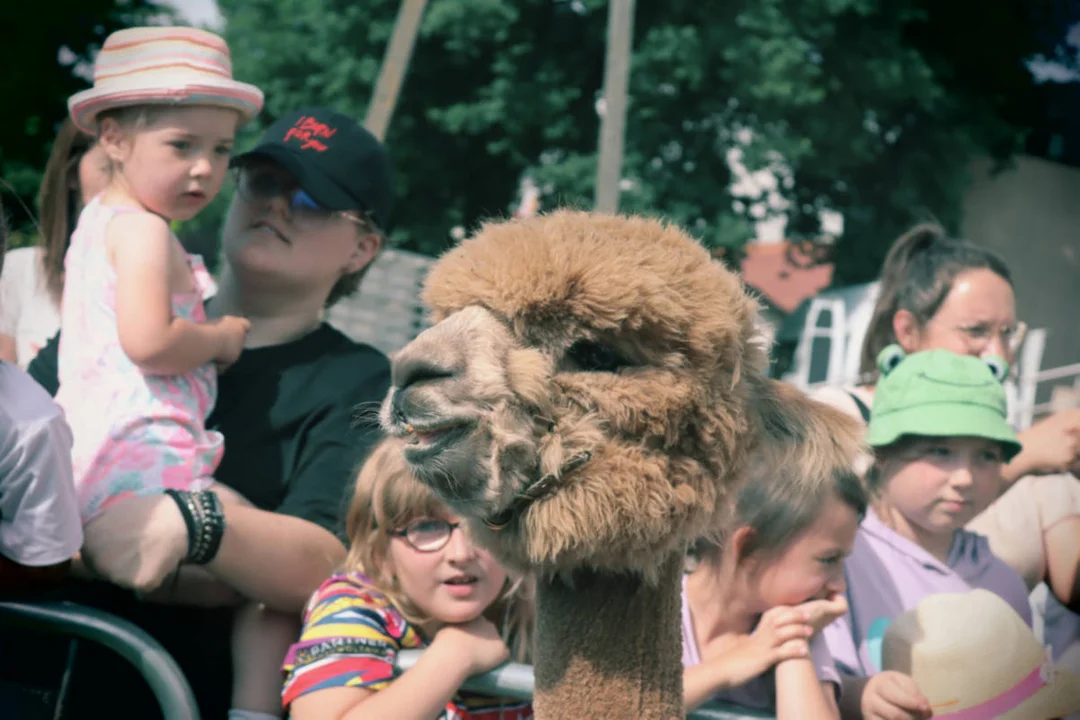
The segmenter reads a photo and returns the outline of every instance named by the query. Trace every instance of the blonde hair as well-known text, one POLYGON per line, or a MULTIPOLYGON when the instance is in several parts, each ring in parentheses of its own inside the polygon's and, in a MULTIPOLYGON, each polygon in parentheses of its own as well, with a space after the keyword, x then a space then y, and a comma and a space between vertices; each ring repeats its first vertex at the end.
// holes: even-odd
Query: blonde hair
MULTIPOLYGON (((371 588, 387 597, 408 621, 418 626, 430 622, 431 618, 422 613, 400 588, 387 562, 390 540, 389 531, 399 529, 416 518, 445 516, 449 510, 431 491, 413 476, 403 455, 404 443, 396 438, 386 438, 376 447, 360 469, 347 515, 346 530, 350 543, 345 570, 360 572, 367 576, 371 588)), ((514 661, 531 662, 531 639, 534 622, 533 586, 531 578, 515 578, 508 575, 506 585, 499 597, 483 614, 499 628, 514 661)))

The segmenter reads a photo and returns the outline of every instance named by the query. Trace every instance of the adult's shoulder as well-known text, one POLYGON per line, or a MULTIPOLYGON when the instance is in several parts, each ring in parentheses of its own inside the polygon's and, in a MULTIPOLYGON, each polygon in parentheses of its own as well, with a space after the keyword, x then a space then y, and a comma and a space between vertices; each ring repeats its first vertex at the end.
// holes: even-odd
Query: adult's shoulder
POLYGON ((0 287, 8 298, 8 303, 18 299, 25 301, 24 297, 31 293, 41 273, 41 249, 35 246, 13 249, 4 254, 3 267, 0 271, 0 287))
POLYGON ((49 421, 62 417, 62 411, 53 400, 47 391, 22 369, 10 363, 0 361, 0 395, 3 399, 0 409, 0 416, 10 423, 18 425, 30 425, 49 421))
POLYGON ((32 246, 22 247, 10 250, 5 254, 4 261, 5 271, 9 266, 20 271, 35 271, 40 265, 42 253, 42 249, 36 245, 32 246))

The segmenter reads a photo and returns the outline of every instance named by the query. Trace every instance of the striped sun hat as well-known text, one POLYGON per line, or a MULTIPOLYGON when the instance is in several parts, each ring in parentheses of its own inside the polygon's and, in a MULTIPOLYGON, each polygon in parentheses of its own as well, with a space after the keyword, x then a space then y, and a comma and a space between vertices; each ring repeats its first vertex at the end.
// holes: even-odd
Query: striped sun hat
POLYGON ((135 27, 114 32, 106 40, 96 59, 94 70, 94 87, 69 97, 68 104, 70 115, 79 129, 93 135, 97 133, 96 119, 100 112, 119 107, 148 104, 210 105, 238 110, 244 122, 251 120, 263 107, 263 93, 257 87, 233 80, 230 54, 227 44, 214 33, 187 27, 135 27))

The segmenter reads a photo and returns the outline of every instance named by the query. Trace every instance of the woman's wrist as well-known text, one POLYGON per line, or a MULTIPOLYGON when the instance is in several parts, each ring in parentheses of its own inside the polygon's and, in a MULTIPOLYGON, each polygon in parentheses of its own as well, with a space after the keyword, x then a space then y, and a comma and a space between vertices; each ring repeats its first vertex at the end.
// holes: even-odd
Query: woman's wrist
POLYGON ((189 491, 169 489, 165 491, 176 503, 184 520, 188 535, 186 562, 196 565, 206 565, 214 559, 220 549, 225 529, 225 519, 221 504, 216 494, 210 491, 189 491))
POLYGON ((1002 481, 1002 493, 1017 481, 1026 475, 1033 474, 1033 468, 1030 462, 1030 456, 1021 451, 1007 464, 1002 467, 1001 475, 1002 481))

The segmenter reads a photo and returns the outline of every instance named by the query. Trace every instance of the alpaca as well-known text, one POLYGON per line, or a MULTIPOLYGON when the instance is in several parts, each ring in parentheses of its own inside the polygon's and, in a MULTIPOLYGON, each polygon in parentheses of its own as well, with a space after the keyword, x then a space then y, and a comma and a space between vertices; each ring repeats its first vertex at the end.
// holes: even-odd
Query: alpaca
POLYGON ((392 387, 380 411, 386 432, 409 440, 404 453, 417 476, 469 522, 470 531, 507 566, 536 574, 535 708, 538 719, 637 718, 664 720, 683 717, 679 583, 687 542, 722 528, 729 493, 736 483, 779 471, 798 482, 822 482, 852 467, 862 448, 858 423, 767 377, 767 349, 759 334, 757 305, 738 280, 681 229, 650 219, 563 211, 488 225, 436 262, 426 281, 423 296, 435 322, 395 356, 392 387))

